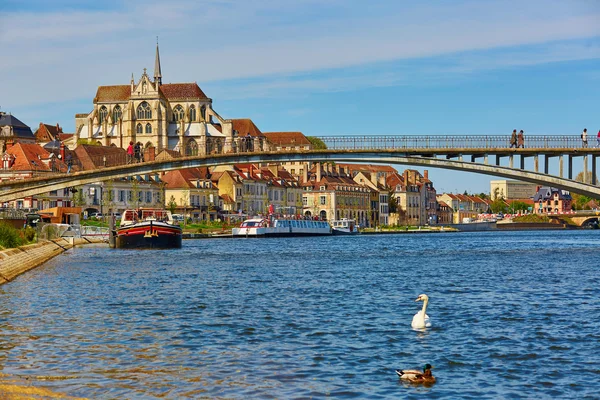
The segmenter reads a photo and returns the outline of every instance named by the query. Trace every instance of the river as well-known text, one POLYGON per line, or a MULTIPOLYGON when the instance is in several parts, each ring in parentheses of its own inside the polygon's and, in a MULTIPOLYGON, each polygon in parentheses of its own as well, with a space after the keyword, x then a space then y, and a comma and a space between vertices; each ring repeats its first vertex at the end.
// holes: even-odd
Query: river
POLYGON ((186 240, 181 250, 155 251, 118 250, 91 246, 73 249, 0 288, 0 381, 17 378, 71 396, 99 399, 299 398, 449 398, 480 399, 597 397, 600 390, 600 230, 592 231, 539 231, 374 235, 354 237, 186 240), (420 366, 430 362, 438 382, 430 388, 401 383, 394 369, 420 366), (423 304, 414 300, 423 292, 431 298, 427 312, 434 325, 425 331, 412 330, 411 319, 423 304))

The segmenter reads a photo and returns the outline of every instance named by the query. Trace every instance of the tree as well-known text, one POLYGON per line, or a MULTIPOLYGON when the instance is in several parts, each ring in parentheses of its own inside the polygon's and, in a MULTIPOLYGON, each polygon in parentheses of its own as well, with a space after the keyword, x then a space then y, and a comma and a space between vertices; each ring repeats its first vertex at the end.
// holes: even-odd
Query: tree
POLYGON ((508 207, 503 198, 504 197, 497 197, 492 203, 490 207, 493 213, 498 213, 500 212, 505 213, 508 211, 508 207))
POLYGON ((167 204, 167 206, 171 213, 174 214, 177 206, 176 200, 174 196, 172 194, 167 204))
POLYGON ((386 186, 388 197, 388 201, 389 213, 397 213, 398 211, 398 200, 395 195, 395 190, 392 188, 388 186, 387 188, 386 186))
POLYGON ((325 143, 320 139, 316 137, 311 136, 307 136, 307 140, 311 143, 314 150, 323 150, 327 149, 327 147, 325 143))
POLYGON ((83 193, 83 189, 82 187, 78 187, 76 188, 72 188, 75 190, 71 192, 74 194, 72 195, 73 203, 78 207, 84 206, 86 204, 86 200, 84 195, 83 193))
POLYGON ((509 205, 511 212, 526 211, 531 207, 530 205, 524 202, 520 201, 514 201, 509 204, 509 205))
MULTIPOLYGON (((587 196, 574 193, 570 193, 573 200, 572 205, 572 209, 578 210, 591 209, 597 207, 597 202, 592 198, 587 196)), ((585 183, 591 183, 591 178, 592 177, 588 176, 587 182, 584 182, 584 175, 583 171, 578 173, 574 180, 585 183)))

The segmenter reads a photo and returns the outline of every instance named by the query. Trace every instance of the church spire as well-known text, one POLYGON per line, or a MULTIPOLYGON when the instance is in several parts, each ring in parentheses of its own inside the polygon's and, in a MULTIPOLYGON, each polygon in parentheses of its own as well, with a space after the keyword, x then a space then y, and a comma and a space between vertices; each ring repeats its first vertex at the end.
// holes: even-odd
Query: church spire
POLYGON ((157 39, 156 56, 155 60, 154 81, 156 84, 157 82, 159 86, 162 85, 162 79, 160 63, 159 49, 158 42, 158 36, 157 39))

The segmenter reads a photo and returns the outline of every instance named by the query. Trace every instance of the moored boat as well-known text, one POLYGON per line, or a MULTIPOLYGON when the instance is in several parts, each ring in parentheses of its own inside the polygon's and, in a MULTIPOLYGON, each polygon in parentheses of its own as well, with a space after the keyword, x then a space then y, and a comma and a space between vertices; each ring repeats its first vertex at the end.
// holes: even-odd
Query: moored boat
POLYGON ((126 210, 122 215, 120 227, 116 231, 116 248, 154 248, 158 249, 175 248, 181 248, 182 244, 182 228, 173 220, 170 212, 166 210, 145 208, 134 210, 126 210))
POLYGON ((232 233, 233 237, 275 237, 298 236, 323 236, 332 234, 331 227, 328 222, 324 221, 308 219, 283 219, 273 218, 269 219, 263 218, 253 218, 245 220, 241 223, 240 227, 232 229, 232 233))
POLYGON ((355 220, 351 219, 344 218, 340 220, 335 220, 331 222, 332 227, 332 231, 333 235, 354 235, 361 234, 355 220))

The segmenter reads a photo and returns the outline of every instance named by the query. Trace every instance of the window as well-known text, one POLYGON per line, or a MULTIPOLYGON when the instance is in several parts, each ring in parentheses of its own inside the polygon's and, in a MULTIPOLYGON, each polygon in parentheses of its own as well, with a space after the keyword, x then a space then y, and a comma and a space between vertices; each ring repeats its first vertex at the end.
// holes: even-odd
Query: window
POLYGON ((184 111, 182 106, 181 105, 177 105, 173 110, 173 121, 177 122, 183 120, 184 118, 184 111))
POLYGON ((113 108, 113 123, 115 123, 119 121, 122 117, 122 109, 117 104, 117 106, 113 108))
POLYGON ((152 201, 152 193, 151 191, 147 191, 146 194, 146 203, 151 203, 152 201))
POLYGON ((118 201, 120 202, 124 202, 125 200, 125 191, 123 190, 119 190, 118 193, 118 201))
POLYGON ((200 112, 200 117, 202 120, 206 120, 206 106, 202 106, 200 112))
POLYGON ((138 107, 137 110, 137 118, 140 119, 151 119, 152 117, 152 112, 150 106, 147 102, 143 101, 138 107))
POLYGON ((308 201, 307 197, 305 197, 303 196, 302 200, 303 206, 308 206, 308 201))
POLYGON ((145 128, 146 134, 151 134, 152 132, 152 125, 149 123, 147 123, 145 128))
POLYGON ((326 203, 326 196, 320 196, 320 205, 325 205, 326 203))
POLYGON ((127 190, 127 199, 128 201, 132 201, 133 197, 133 191, 129 190, 128 192, 127 190))
POLYGON ((136 131, 137 134, 141 134, 143 133, 143 129, 141 124, 137 124, 136 131))
POLYGON ((189 115, 190 121, 195 121, 196 119, 196 109, 194 105, 191 105, 189 111, 189 115))
POLYGON ((197 143, 194 139, 190 139, 187 144, 186 149, 186 155, 189 156, 194 156, 198 155, 198 147, 197 143))
POLYGON ((108 111, 106 107, 104 106, 102 106, 99 111, 99 124, 103 124, 106 120, 107 119, 108 111))

